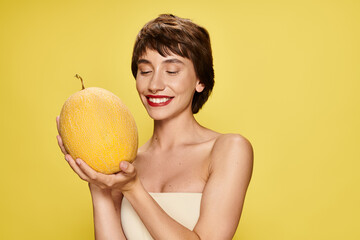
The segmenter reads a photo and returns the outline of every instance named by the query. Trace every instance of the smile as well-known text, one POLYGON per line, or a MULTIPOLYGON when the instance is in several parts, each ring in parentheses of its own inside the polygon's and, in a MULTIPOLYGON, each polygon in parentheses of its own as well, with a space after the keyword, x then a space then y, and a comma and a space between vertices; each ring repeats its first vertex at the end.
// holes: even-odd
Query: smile
POLYGON ((162 96, 158 96, 152 95, 154 96, 146 96, 148 104, 151 106, 156 107, 164 106, 170 103, 173 98, 174 97, 162 96))

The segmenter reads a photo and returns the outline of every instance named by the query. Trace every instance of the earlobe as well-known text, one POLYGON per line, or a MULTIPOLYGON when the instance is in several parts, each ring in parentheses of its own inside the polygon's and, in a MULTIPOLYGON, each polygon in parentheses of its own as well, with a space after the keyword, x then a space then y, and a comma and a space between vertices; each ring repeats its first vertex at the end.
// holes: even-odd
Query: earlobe
POLYGON ((198 82, 196 86, 196 92, 200 92, 199 93, 203 91, 205 87, 206 86, 202 83, 198 82))

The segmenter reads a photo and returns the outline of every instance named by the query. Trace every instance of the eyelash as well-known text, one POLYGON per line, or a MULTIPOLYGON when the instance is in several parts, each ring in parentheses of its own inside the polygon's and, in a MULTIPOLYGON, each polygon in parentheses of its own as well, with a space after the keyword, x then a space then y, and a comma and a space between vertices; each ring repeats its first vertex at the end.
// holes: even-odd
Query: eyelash
POLYGON ((145 75, 151 73, 151 71, 140 71, 140 74, 145 75))
MULTIPOLYGON (((141 76, 142 75, 146 75, 152 72, 153 71, 140 71, 141 76)), ((177 71, 165 71, 169 74, 171 75, 175 75, 179 72, 177 71)))

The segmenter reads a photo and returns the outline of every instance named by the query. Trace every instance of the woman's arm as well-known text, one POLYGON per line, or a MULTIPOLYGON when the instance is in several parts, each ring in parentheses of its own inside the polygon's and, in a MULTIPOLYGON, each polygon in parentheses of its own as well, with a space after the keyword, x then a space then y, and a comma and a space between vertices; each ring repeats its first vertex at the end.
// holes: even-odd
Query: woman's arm
MULTIPOLYGON (((122 192, 129 201, 154 239, 213 239, 231 239, 235 233, 240 217, 247 188, 252 174, 253 158, 253 152, 251 144, 244 138, 239 135, 229 134, 220 137, 215 143, 210 156, 211 157, 210 176, 204 190, 201 204, 200 217, 193 231, 186 228, 168 216, 144 189, 139 181, 128 190, 122 192)), ((130 166, 130 172, 134 168, 130 166)))
MULTIPOLYGON (((95 231, 95 239, 99 240, 126 239, 126 238, 122 230, 120 214, 121 214, 121 203, 123 195, 120 191, 102 188, 94 184, 89 183, 89 187, 91 194, 93 206, 94 227, 95 231)), ((60 136, 58 134, 57 138, 59 146, 67 161, 73 170, 84 180, 88 179, 68 153, 67 153, 63 144, 60 136)), ((59 117, 57 117, 57 126, 59 130, 59 117)))
POLYGON ((96 240, 112 240, 114 239, 119 240, 126 239, 121 226, 121 220, 120 216, 121 212, 120 205, 121 207, 122 196, 121 192, 115 189, 110 188, 100 184, 98 185, 91 183, 91 180, 97 177, 87 175, 83 169, 90 170, 96 172, 93 170, 81 160, 79 159, 75 162, 70 155, 67 154, 65 157, 74 172, 78 174, 80 178, 88 182, 92 198, 94 223, 95 237, 96 240))
POLYGON ((210 176, 203 193, 203 199, 201 205, 201 214, 198 222, 194 229, 202 239, 231 239, 235 233, 239 222, 246 193, 252 175, 253 163, 253 150, 250 142, 240 135, 234 134, 228 134, 220 137, 215 144, 212 151, 211 156, 210 176))
POLYGON ((91 192, 93 207, 94 228, 95 232, 95 239, 100 240, 110 239, 109 240, 115 239, 119 240, 126 239, 121 226, 120 209, 122 198, 122 194, 117 194, 114 196, 109 189, 104 190, 92 184, 88 184, 91 192))

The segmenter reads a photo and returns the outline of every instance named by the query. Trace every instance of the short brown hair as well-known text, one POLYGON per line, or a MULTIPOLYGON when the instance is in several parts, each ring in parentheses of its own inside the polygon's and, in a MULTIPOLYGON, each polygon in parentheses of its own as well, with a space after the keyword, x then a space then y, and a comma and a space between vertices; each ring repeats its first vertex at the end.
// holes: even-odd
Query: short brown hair
POLYGON ((165 56, 170 55, 171 53, 190 59, 193 63, 196 75, 200 81, 205 87, 202 92, 195 92, 192 102, 192 110, 193 114, 197 113, 206 101, 210 95, 214 85, 214 79, 213 60, 209 34, 206 29, 192 22, 191 20, 178 17, 171 14, 162 14, 157 18, 150 21, 142 28, 137 36, 134 47, 131 66, 133 75, 136 79, 138 68, 137 62, 142 55, 149 49, 157 51, 160 55, 165 56))

